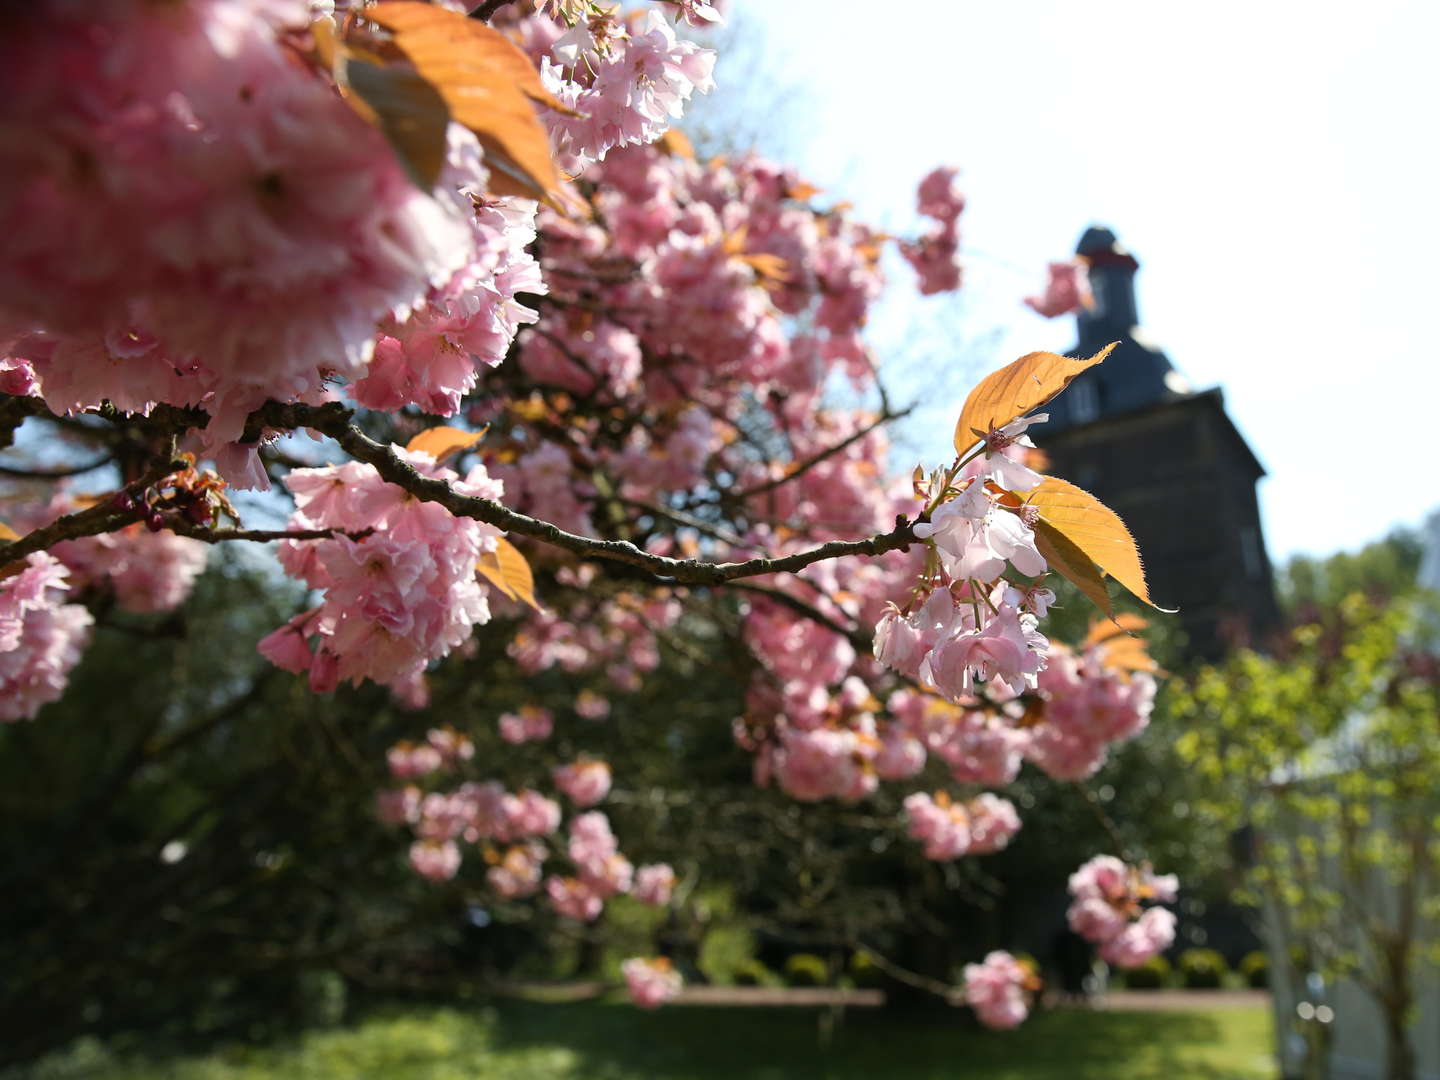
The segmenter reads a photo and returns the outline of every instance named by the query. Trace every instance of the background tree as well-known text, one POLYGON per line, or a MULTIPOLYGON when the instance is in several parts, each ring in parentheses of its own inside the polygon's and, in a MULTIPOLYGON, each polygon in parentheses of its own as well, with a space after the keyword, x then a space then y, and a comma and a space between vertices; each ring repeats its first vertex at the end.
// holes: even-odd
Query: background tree
MULTIPOLYGON (((1256 846, 1245 880, 1266 912, 1273 955, 1284 959, 1294 1001, 1304 1000, 1306 975, 1316 971, 1330 984, 1351 979, 1369 994, 1384 1021, 1388 1078, 1410 1080, 1416 1073, 1409 1029, 1415 1018, 1417 969, 1440 961, 1436 940, 1437 832, 1435 716, 1440 715, 1440 668, 1436 656, 1434 601, 1404 588, 1418 562, 1405 539, 1371 546, 1359 555, 1293 564, 1287 574, 1299 620, 1282 652, 1266 657, 1248 650, 1169 689, 1174 714, 1186 726, 1175 747, 1196 777, 1192 796, 1203 815, 1227 828, 1253 830, 1256 846), (1355 591, 1334 600, 1341 588, 1368 586, 1371 596, 1355 591), (1386 586, 1403 590, 1383 599, 1386 586)), ((1324 1076, 1323 1041, 1313 1040, 1307 1075, 1324 1076)))

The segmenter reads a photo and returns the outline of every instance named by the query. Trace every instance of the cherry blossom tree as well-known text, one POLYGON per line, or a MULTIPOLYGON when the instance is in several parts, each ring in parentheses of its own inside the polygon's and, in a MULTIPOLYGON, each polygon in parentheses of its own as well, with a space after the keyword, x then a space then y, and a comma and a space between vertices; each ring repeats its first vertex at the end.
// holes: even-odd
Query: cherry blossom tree
MULTIPOLYGON (((863 330, 882 289, 883 236, 786 167, 754 156, 701 162, 673 123, 712 83, 713 53, 689 38, 719 16, 700 0, 609 10, 589 0, 481 4, 472 14, 411 0, 331 5, 290 0, 195 0, 175 5, 47 0, 16 14, 0 49, 0 84, 10 112, 1 141, 0 442, 22 458, 0 545, 0 719, 41 722, 84 652, 97 596, 137 613, 171 610, 185 599, 213 544, 274 543, 279 570, 302 586, 308 602, 255 644, 266 659, 317 694, 374 682, 417 711, 428 707, 427 668, 497 632, 522 671, 584 674, 573 712, 602 721, 658 666, 659 643, 693 611, 728 604, 750 673, 733 741, 753 759, 754 779, 802 802, 861 803, 883 784, 917 784, 937 765, 962 792, 915 790, 904 800, 906 829, 930 860, 964 859, 1003 849, 1023 826, 1015 805, 997 793, 1027 761, 1057 781, 1083 780, 1148 722, 1155 667, 1110 606, 1107 577, 1149 602, 1138 553, 1121 520, 1086 492, 1038 471, 1027 431, 1076 374, 1104 360, 1031 353, 982 380, 960 410, 951 463, 897 478, 888 463, 886 426, 900 417, 863 330), (1072 650, 1045 638, 1051 571, 1070 579, 1102 612, 1095 633, 1072 650), (284 507, 283 528, 251 528, 241 520, 284 507)), ((477 755, 458 717, 390 750, 380 815, 408 831, 412 869, 437 882, 477 868, 494 896, 543 904, 583 925, 620 893, 664 907, 677 883, 669 864, 632 864, 601 805, 623 776, 584 756, 507 787, 477 755)), ((1115 861, 1079 871, 1074 921, 1119 963, 1136 963, 1168 944, 1173 918, 1138 901, 1173 899, 1174 883, 1115 861)), ((897 243, 923 295, 960 288, 961 191, 955 170, 941 166, 918 183, 925 233, 897 243)), ((1030 986, 1004 954, 991 954, 962 992, 987 1024, 1017 1024, 1030 986)), ((678 976, 663 960, 635 959, 624 971, 637 1002, 651 1008, 675 993, 678 976)), ((549 739, 555 717, 530 704, 486 720, 513 746, 549 739)), ((1056 315, 1085 302, 1083 275, 1059 264, 1035 309, 1056 315)))

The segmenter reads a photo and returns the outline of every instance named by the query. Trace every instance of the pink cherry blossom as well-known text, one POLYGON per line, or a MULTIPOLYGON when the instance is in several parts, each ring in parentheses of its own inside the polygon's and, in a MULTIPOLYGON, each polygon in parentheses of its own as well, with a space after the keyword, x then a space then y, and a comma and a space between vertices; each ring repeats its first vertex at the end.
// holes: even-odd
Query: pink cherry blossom
MULTIPOLYGON (((473 570, 482 553, 493 549, 498 530, 467 518, 456 518, 438 504, 411 499, 402 489, 384 482, 371 465, 352 464, 291 471, 286 482, 296 500, 295 528, 349 528, 362 521, 374 531, 358 540, 341 534, 329 540, 282 541, 278 555, 287 572, 325 593, 319 608, 297 630, 317 642, 310 666, 312 688, 323 690, 342 680, 405 684, 422 671, 427 663, 464 643, 474 626, 489 621, 489 605, 473 570)), ((501 486, 478 464, 462 480, 451 470, 438 466, 427 454, 396 449, 419 472, 448 481, 467 494, 496 498, 501 486)), ((305 661, 300 649, 272 636, 267 639, 267 655, 297 664, 305 661)))
POLYGON ((445 759, 440 750, 427 743, 417 745, 406 742, 401 742, 387 750, 387 761, 391 774, 398 779, 422 777, 441 768, 445 759))
POLYGON ((1074 900, 1066 916, 1072 929, 1100 946, 1101 959, 1118 967, 1136 967, 1173 944, 1176 921, 1173 912, 1161 907, 1141 907, 1144 902, 1173 900, 1179 885, 1174 875, 1155 875, 1149 866, 1133 867, 1112 856, 1101 855, 1091 859, 1071 875, 1069 888, 1074 900))
POLYGON ((453 840, 419 840, 410 847, 409 860, 415 872, 432 881, 442 881, 452 879, 458 871, 461 861, 459 849, 453 840))
POLYGON ((990 793, 982 793, 965 804, 970 817, 970 854, 986 854, 1004 849, 1022 825, 1013 802, 990 793))
POLYGON ((376 794, 376 815, 382 823, 394 826, 417 823, 419 819, 421 796, 420 789, 412 784, 402 788, 383 790, 376 794))
POLYGON ((504 713, 497 719, 501 737, 507 742, 517 745, 529 741, 537 741, 549 738, 553 731, 553 714, 539 706, 522 706, 518 713, 504 713))
POLYGON ((924 793, 917 792, 907 797, 904 802, 909 835, 923 844, 925 857, 934 860, 949 860, 967 853, 971 845, 970 818, 962 806, 952 803, 946 798, 937 800, 924 793))
POLYGON ((981 964, 967 964, 964 969, 965 997, 983 1024, 990 1028, 1007 1029, 1018 1026, 1028 1015, 1029 1003, 1026 991, 1031 982, 1031 975, 1009 952, 992 950, 981 964))
POLYGON ((552 876, 545 880, 545 891, 555 911, 560 915, 582 922, 590 922, 597 918, 603 909, 603 899, 589 884, 577 878, 552 876))
POLYGON ((683 987, 683 979, 666 958, 647 959, 635 957, 623 961, 622 972, 633 1000, 640 1008, 653 1009, 678 995, 683 987))
POLYGON ((577 807, 588 807, 602 801, 611 788, 611 770, 608 764, 598 761, 582 761, 553 769, 552 774, 556 784, 577 807))
POLYGON ((50 554, 36 553, 27 557, 21 570, 0 580, 0 721, 33 719, 41 707, 60 698, 89 638, 93 618, 83 606, 64 602, 69 587, 67 569, 50 554))
POLYGON ((1080 310, 1090 302, 1090 293, 1085 265, 1079 261, 1049 263, 1047 282, 1042 294, 1025 298, 1024 303, 1038 314, 1046 318, 1053 318, 1080 310))
POLYGON ((496 864, 487 869, 487 881, 498 894, 507 899, 520 899, 534 894, 540 887, 546 850, 542 844, 531 842, 510 847, 496 864))
POLYGON ((8 239, 0 277, 0 339, 30 333, 19 354, 32 360, 48 405, 61 412, 110 400, 120 408, 145 411, 156 401, 205 405, 213 417, 205 437, 217 446, 239 436, 246 413, 270 397, 292 400, 321 391, 326 374, 363 375, 379 319, 402 316, 465 261, 471 237, 462 216, 412 185, 374 127, 364 122, 295 50, 294 37, 310 21, 307 6, 287 0, 209 0, 175 11, 123 0, 99 10, 44 3, 0 43, 0 93, 6 102, 9 135, 0 151, 0 224, 8 239), (78 155, 88 163, 82 188, 71 165, 78 155))
POLYGON ((1145 911, 1136 922, 1129 924, 1117 935, 1101 945, 1100 956, 1105 962, 1121 968, 1138 967, 1173 944, 1176 918, 1172 912, 1163 908, 1150 908, 1145 911))
POLYGON ((908 733, 892 727, 882 736, 880 749, 874 758, 874 768, 879 777, 886 780, 903 780, 916 775, 923 769, 927 757, 924 744, 908 733))
POLYGON ((636 870, 632 894, 639 901, 651 906, 662 907, 669 903, 676 880, 676 874, 670 866, 662 863, 641 866, 636 870))
POLYGON ((539 70, 547 88, 578 115, 547 114, 561 168, 577 174, 618 146, 652 142, 679 116, 691 94, 712 89, 713 53, 676 38, 672 29, 659 13, 651 11, 633 33, 607 36, 603 50, 584 26, 578 26, 560 41, 559 64, 545 56, 539 70), (572 65, 574 73, 589 72, 587 86, 567 79, 563 65, 572 65))

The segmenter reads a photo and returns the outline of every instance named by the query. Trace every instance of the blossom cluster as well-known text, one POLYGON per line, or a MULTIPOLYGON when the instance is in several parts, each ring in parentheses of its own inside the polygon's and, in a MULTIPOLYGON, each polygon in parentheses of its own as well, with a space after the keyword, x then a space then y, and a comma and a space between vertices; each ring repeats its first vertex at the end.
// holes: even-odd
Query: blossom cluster
MULTIPOLYGON (((259 650, 281 669, 307 673, 312 690, 331 691, 340 681, 367 679, 403 687, 422 673, 427 663, 460 645, 475 627, 491 618, 486 592, 476 579, 476 565, 482 555, 494 550, 498 530, 468 518, 457 518, 439 504, 419 501, 386 480, 369 464, 351 464, 291 470, 285 482, 296 500, 290 526, 305 530, 336 529, 334 537, 322 540, 286 540, 280 544, 279 559, 287 573, 324 594, 320 604, 265 637, 259 650), (340 532, 355 522, 368 522, 365 534, 350 535, 340 532)), ((503 488, 477 463, 463 480, 426 453, 395 448, 397 453, 422 475, 444 480, 463 494, 495 499, 503 488)))
MULTIPOLYGON (((40 707, 60 697, 89 640, 94 617, 79 601, 91 595, 106 594, 124 611, 145 614, 172 610, 186 600, 209 555, 206 544, 138 523, 110 533, 61 542, 9 568, 0 567, 0 709, 0 720, 33 719, 40 707)), ((43 505, 18 506, 11 519, 27 528, 38 528, 79 507, 75 499, 59 494, 43 505)))
POLYGON ((454 203, 432 198, 410 181, 378 132, 343 101, 332 81, 299 52, 311 16, 299 0, 206 0, 176 9, 125 0, 98 8, 57 2, 37 4, 0 41, 0 92, 7 102, 7 136, 0 150, 0 225, 8 239, 0 266, 0 353, 30 362, 38 392, 57 413, 92 408, 104 400, 127 412, 148 412, 155 404, 202 405, 212 417, 205 436, 212 451, 240 437, 247 413, 268 399, 317 400, 330 377, 362 378, 373 353, 379 322, 403 319, 471 260, 474 238, 466 215, 454 203))
POLYGON ((195 582, 207 564, 208 546, 200 541, 180 536, 167 530, 153 531, 138 523, 113 532, 54 544, 48 551, 69 567, 71 586, 76 589, 101 588, 111 592, 120 608, 135 613, 152 613, 174 610, 189 597, 195 582))
MULTIPOLYGON (((378 130, 347 104, 309 46, 310 5, 298 0, 203 0, 175 13, 133 0, 95 10, 53 0, 27 11, 0 47, 0 89, 8 103, 0 219, 10 241, 0 274, 0 344, 6 393, 39 394, 56 413, 94 408, 104 400, 127 412, 148 413, 157 403, 204 407, 211 416, 202 441, 238 486, 265 486, 265 475, 239 440, 247 414, 267 400, 320 402, 339 376, 363 406, 391 410, 412 404, 439 415, 454 415, 482 369, 500 363, 521 327, 538 317, 520 298, 547 291, 534 256, 535 203, 488 195, 491 162, 475 135, 452 123, 444 169, 434 193, 414 185, 378 130)), ((564 35, 542 14, 515 29, 541 52, 541 78, 576 114, 549 113, 562 163, 576 173, 615 147, 648 142, 663 134, 693 92, 709 90, 713 53, 677 37, 659 12, 626 26, 615 16, 578 24, 564 35)))
POLYGON ((0 720, 9 721, 32 718, 41 706, 59 698, 88 640, 93 618, 82 605, 65 602, 70 588, 66 566, 47 553, 34 553, 19 565, 0 569, 0 720))
POLYGON ((649 958, 632 957, 622 963, 622 973, 633 1001, 641 1008, 653 1009, 678 995, 683 987, 683 978, 666 957, 649 958))
POLYGON ((934 222, 916 241, 901 243, 900 251, 919 276, 919 290, 924 296, 954 290, 960 286, 962 270, 958 257, 959 247, 958 220, 966 201, 959 190, 956 169, 941 166, 923 178, 918 191, 918 212, 934 222))
MULTIPOLYGON (((589 808, 604 800, 611 787, 611 768, 603 761, 586 759, 554 767, 550 773, 556 788, 580 811, 569 818, 564 843, 558 837, 566 816, 559 801, 530 788, 512 792, 496 781, 465 781, 453 789, 424 791, 415 782, 377 794, 377 815, 388 824, 409 826, 415 837, 410 850, 410 865, 419 875, 439 882, 455 877, 463 865, 465 845, 477 849, 486 865, 485 880, 497 896, 509 900, 523 899, 543 891, 555 913, 586 923, 598 918, 608 898, 625 893, 648 905, 667 906, 677 878, 670 866, 660 863, 635 866, 621 851, 606 814, 589 808), (546 861, 563 857, 572 872, 545 874, 546 861)), ((392 776, 400 780, 421 780, 454 772, 474 757, 473 741, 451 728, 432 729, 422 743, 401 741, 386 754, 392 776)))
MULTIPOLYGON (((581 21, 551 43, 539 58, 540 76, 548 88, 572 113, 547 112, 558 164, 567 172, 579 174, 617 147, 650 143, 657 139, 682 112, 693 92, 707 93, 713 86, 714 53, 677 38, 672 28, 654 9, 627 28, 613 20, 581 21)), ((554 24, 530 24, 532 32, 549 30, 554 24)))
POLYGON ((1107 962, 1120 968, 1134 968, 1168 948, 1174 941, 1176 917, 1168 908, 1142 905, 1146 903, 1170 903, 1176 899, 1178 884, 1175 875, 1155 875, 1147 865, 1134 867, 1113 856, 1100 855, 1091 859, 1070 876, 1069 889, 1073 899, 1067 913, 1067 920, 1072 930, 1100 946, 1100 957, 1107 962))
POLYGON ((1024 303, 1038 314, 1049 319, 1074 312, 1091 304, 1091 297, 1086 264, 1078 260, 1049 263, 1046 286, 1040 295, 1026 297, 1024 303))
POLYGON ((996 950, 989 953, 982 963, 967 964, 963 971, 965 1000, 974 1009, 979 1020, 988 1027, 999 1029, 1016 1028, 1028 1015, 1031 995, 1039 985, 1034 973, 1007 951, 996 950))
POLYGON ((1154 677, 1146 671, 1120 671, 1107 664, 1107 646, 1102 642, 1081 654, 1054 644, 1037 686, 1045 702, 1043 720, 1028 729, 1024 755, 1048 775, 1059 780, 1081 780, 1093 775, 1106 761, 1109 746, 1132 738, 1147 727, 1157 689, 1154 677))
POLYGON ((934 860, 949 860, 965 855, 991 853, 1005 848, 1022 824, 1012 802, 990 793, 983 793, 964 803, 953 802, 943 791, 933 796, 918 792, 906 798, 904 804, 910 836, 922 843, 925 857, 934 860))

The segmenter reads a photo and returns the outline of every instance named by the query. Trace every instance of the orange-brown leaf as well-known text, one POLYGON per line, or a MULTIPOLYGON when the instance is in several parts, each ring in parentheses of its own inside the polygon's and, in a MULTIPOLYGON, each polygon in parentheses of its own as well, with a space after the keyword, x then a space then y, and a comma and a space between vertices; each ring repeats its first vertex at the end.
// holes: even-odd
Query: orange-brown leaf
POLYGON ((693 145, 686 135, 677 128, 671 127, 656 140, 653 145, 659 150, 669 156, 682 158, 693 161, 697 158, 693 145))
POLYGON ((1115 671, 1126 672, 1144 671, 1153 673, 1159 671, 1159 666, 1148 653, 1146 644, 1143 639, 1128 637, 1122 635, 1105 642, 1100 649, 1101 662, 1105 667, 1115 671))
POLYGON ((1042 519, 1035 524, 1036 547, 1049 566, 1073 584, 1107 616, 1114 612, 1105 584, 1103 574, 1090 557, 1063 533, 1042 519))
POLYGON ((755 253, 737 256, 739 261, 751 267, 762 282, 782 283, 789 280, 788 263, 783 257, 769 253, 755 253))
POLYGON ((1110 620, 1097 620, 1092 623, 1081 647, 1086 649, 1122 634, 1133 634, 1149 626, 1148 620, 1138 614, 1123 613, 1110 620))
POLYGON ((449 458, 471 448, 483 438, 489 428, 483 428, 477 432, 466 431, 452 427, 442 425, 424 430, 416 435, 406 445, 406 450, 426 453, 435 459, 437 463, 442 463, 449 458))
POLYGON ((363 118, 383 134, 412 182, 423 191, 430 191, 435 186, 445 162, 450 111, 441 94, 418 73, 403 66, 377 63, 357 56, 342 48, 334 53, 334 74, 346 101, 363 118))
POLYGON ((971 392, 966 401, 955 429, 954 444, 957 451, 963 453, 991 431, 1033 411, 1058 395, 1076 375, 1104 360, 1115 346, 1113 342, 1089 359, 1075 359, 1046 352, 1030 353, 985 377, 971 392))
POLYGON ((391 0, 363 9, 364 18, 391 31, 397 45, 425 81, 436 90, 449 109, 451 117, 475 133, 485 150, 493 191, 549 200, 562 182, 551 156, 547 134, 535 110, 537 104, 563 111, 570 111, 546 91, 529 59, 501 33, 458 12, 413 0, 391 0))
POLYGON ((1098 567, 1147 604, 1159 608, 1150 597, 1139 551, 1132 535, 1117 514, 1090 494, 1072 484, 1054 477, 1046 477, 1029 496, 1029 504, 1039 510, 1042 521, 1063 535, 1098 567))
POLYGON ((534 597, 533 574, 525 557, 505 537, 499 537, 496 551, 482 555, 476 569, 501 592, 511 599, 523 602, 538 611, 542 610, 534 597))
MULTIPOLYGON (((0 581, 16 575, 24 570, 26 564, 24 560, 8 563, 0 566, 0 581)), ((0 522, 0 540, 11 542, 20 539, 19 535, 1 520, 0 522)))

